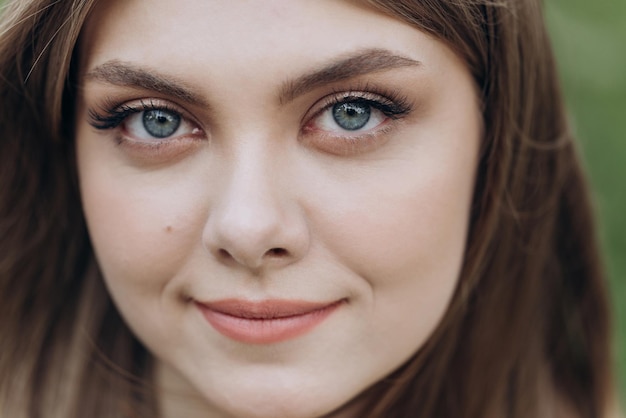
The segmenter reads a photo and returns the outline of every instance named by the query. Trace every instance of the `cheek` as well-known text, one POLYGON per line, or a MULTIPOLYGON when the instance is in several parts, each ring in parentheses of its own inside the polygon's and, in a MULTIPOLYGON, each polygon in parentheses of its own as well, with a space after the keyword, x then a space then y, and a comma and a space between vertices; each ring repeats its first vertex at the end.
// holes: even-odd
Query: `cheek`
POLYGON ((336 197, 342 222, 323 222, 334 227, 326 231, 331 237, 325 240, 339 256, 371 282, 372 287, 387 287, 406 279, 413 281, 433 281, 429 278, 456 278, 463 254, 469 218, 469 208, 473 186, 473 171, 470 166, 465 170, 446 170, 444 166, 438 166, 434 163, 416 164, 389 177, 372 179, 366 187, 353 186, 352 191, 336 197))
POLYGON ((102 271, 111 291, 121 296, 131 290, 144 293, 164 286, 180 269, 192 252, 194 247, 200 240, 202 228, 198 223, 205 210, 194 182, 176 179, 194 179, 193 175, 179 176, 173 175, 163 176, 153 173, 131 173, 127 168, 111 164, 109 158, 91 158, 95 155, 102 155, 102 150, 96 147, 79 148, 79 171, 83 206, 92 242, 102 271))
POLYGON ((388 162, 393 168, 376 170, 376 176, 356 179, 326 200, 333 203, 334 212, 330 215, 342 221, 319 220, 318 225, 333 225, 323 231, 330 252, 368 284, 372 303, 369 320, 384 344, 385 350, 393 350, 401 358, 414 352, 415 348, 421 346, 439 322, 448 306, 459 277, 465 249, 474 179, 478 138, 469 138, 466 145, 458 147, 458 138, 467 137, 462 135, 443 135, 439 132, 432 146, 426 140, 423 148, 402 160, 398 159, 388 162), (448 142, 454 146, 441 146, 448 142), (396 346, 387 345, 392 340, 396 346))

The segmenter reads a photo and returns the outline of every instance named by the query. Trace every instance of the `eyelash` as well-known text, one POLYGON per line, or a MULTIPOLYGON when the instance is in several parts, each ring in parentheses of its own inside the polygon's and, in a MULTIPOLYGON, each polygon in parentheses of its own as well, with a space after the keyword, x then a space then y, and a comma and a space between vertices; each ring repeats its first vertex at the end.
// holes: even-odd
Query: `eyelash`
POLYGON ((88 110, 90 123, 95 129, 102 130, 115 129, 125 121, 130 116, 141 112, 153 110, 162 110, 180 115, 182 118, 181 112, 166 104, 156 104, 151 100, 148 102, 141 100, 137 106, 124 104, 120 105, 106 105, 102 108, 103 114, 99 113, 92 109, 88 110))
POLYGON ((306 116, 303 130, 304 141, 331 154, 338 155, 357 155, 376 148, 384 143, 389 138, 388 134, 394 129, 394 124, 386 122, 400 120, 410 114, 415 106, 407 97, 402 95, 400 91, 382 89, 366 84, 351 89, 334 91, 319 101, 314 107, 312 112, 307 112, 312 116, 306 116), (329 131, 313 125, 317 122, 331 116, 325 112, 332 112, 335 106, 344 104, 365 105, 370 109, 380 113, 379 117, 385 118, 372 128, 362 131, 360 127, 356 130, 351 131, 339 126, 339 122, 332 115, 333 123, 340 129, 336 131, 329 131))
MULTIPOLYGON (((117 144, 125 149, 127 153, 139 161, 150 162, 166 162, 184 156, 207 138, 205 133, 187 112, 160 99, 151 99, 147 100, 138 100, 121 104, 108 99, 99 110, 88 109, 88 123, 98 130, 109 130, 114 132, 114 139, 117 144), (158 111, 178 118, 178 123, 171 135, 160 137, 155 136, 151 133, 146 131, 147 136, 140 134, 136 136, 137 123, 141 122, 132 118, 140 117, 142 113, 152 111, 158 111)), ((141 129, 146 130, 145 121, 144 125, 141 129)))
MULTIPOLYGON (((358 153, 369 149, 380 141, 379 137, 385 134, 394 127, 384 122, 402 119, 412 111, 414 105, 398 91, 381 89, 367 84, 346 90, 335 90, 320 100, 304 117, 302 126, 302 134, 306 143, 319 147, 328 152, 338 154, 358 153), (359 129, 354 131, 333 132, 321 129, 312 125, 327 112, 332 110, 335 106, 343 104, 354 104, 364 106, 381 113, 386 119, 373 128, 363 132, 359 129)), ((88 110, 89 123, 97 130, 113 130, 119 128, 128 118, 141 112, 154 111, 162 111, 177 115, 183 120, 190 121, 189 117, 182 111, 166 102, 151 100, 141 100, 136 104, 124 104, 106 103, 99 112, 93 109, 88 110)), ((125 138, 122 133, 118 133, 116 139, 118 143, 130 146, 155 150, 167 147, 176 141, 171 138, 160 141, 149 142, 125 138)))
POLYGON ((322 100, 322 108, 315 113, 312 117, 313 118, 332 107, 339 104, 352 103, 364 104, 382 112, 386 116, 392 119, 398 119, 408 114, 412 110, 412 106, 407 98, 396 91, 386 91, 366 86, 362 88, 353 89, 346 91, 334 91, 322 100))

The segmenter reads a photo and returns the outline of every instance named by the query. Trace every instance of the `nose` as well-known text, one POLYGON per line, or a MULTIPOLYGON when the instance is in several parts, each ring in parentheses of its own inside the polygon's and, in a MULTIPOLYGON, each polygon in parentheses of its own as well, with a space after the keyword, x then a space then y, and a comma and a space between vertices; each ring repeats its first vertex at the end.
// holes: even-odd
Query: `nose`
POLYGON ((211 254, 223 264, 243 267, 255 272, 267 268, 287 265, 295 262, 305 256, 310 244, 309 230, 303 213, 294 196, 291 196, 290 188, 282 181, 286 176, 275 173, 276 164, 264 164, 248 159, 248 161, 240 161, 222 187, 218 197, 213 203, 203 233, 204 245, 211 254))

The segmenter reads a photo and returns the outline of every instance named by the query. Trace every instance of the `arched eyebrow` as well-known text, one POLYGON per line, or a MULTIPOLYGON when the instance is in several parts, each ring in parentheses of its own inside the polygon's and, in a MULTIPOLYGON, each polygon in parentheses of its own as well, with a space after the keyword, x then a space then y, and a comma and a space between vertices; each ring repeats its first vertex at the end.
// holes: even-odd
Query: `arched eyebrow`
MULTIPOLYGON (((392 52, 384 49, 366 49, 334 60, 329 63, 302 75, 294 79, 283 82, 279 91, 278 99, 281 104, 287 103, 299 96, 324 85, 363 75, 397 68, 421 66, 421 62, 392 52)), ((163 74, 151 68, 140 67, 134 64, 117 60, 111 60, 100 65, 85 74, 84 80, 94 80, 107 82, 115 85, 132 87, 161 93, 197 106, 208 106, 207 101, 183 82, 171 76, 163 74)))
POLYGON ((206 102, 200 95, 196 94, 192 88, 185 85, 185 83, 171 76, 163 74, 155 70, 138 66, 134 64, 117 60, 112 60, 99 65, 84 75, 84 80, 92 80, 103 81, 114 85, 132 87, 161 93, 178 99, 194 105, 203 106, 207 106, 206 102))
POLYGON ((297 97, 310 91, 318 87, 351 78, 382 71, 405 67, 410 67, 421 66, 422 62, 400 55, 398 55, 386 49, 366 49, 355 53, 348 56, 339 58, 324 66, 301 76, 293 80, 289 80, 283 84, 279 94, 279 99, 280 103, 285 103, 293 100, 297 97))

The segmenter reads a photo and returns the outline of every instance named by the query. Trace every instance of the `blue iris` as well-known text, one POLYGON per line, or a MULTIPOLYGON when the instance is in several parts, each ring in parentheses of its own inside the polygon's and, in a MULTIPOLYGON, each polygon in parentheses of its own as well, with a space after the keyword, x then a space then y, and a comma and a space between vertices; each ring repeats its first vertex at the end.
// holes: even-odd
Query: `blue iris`
POLYGON ((143 118, 143 126, 150 135, 157 138, 165 138, 170 136, 176 132, 181 122, 181 117, 174 113, 163 110, 154 109, 156 110, 150 110, 144 111, 143 118))
POLYGON ((346 102, 342 103, 334 104, 332 111, 335 122, 343 129, 351 131, 357 130, 363 128, 369 120, 371 115, 371 107, 368 103, 350 102, 346 102))

